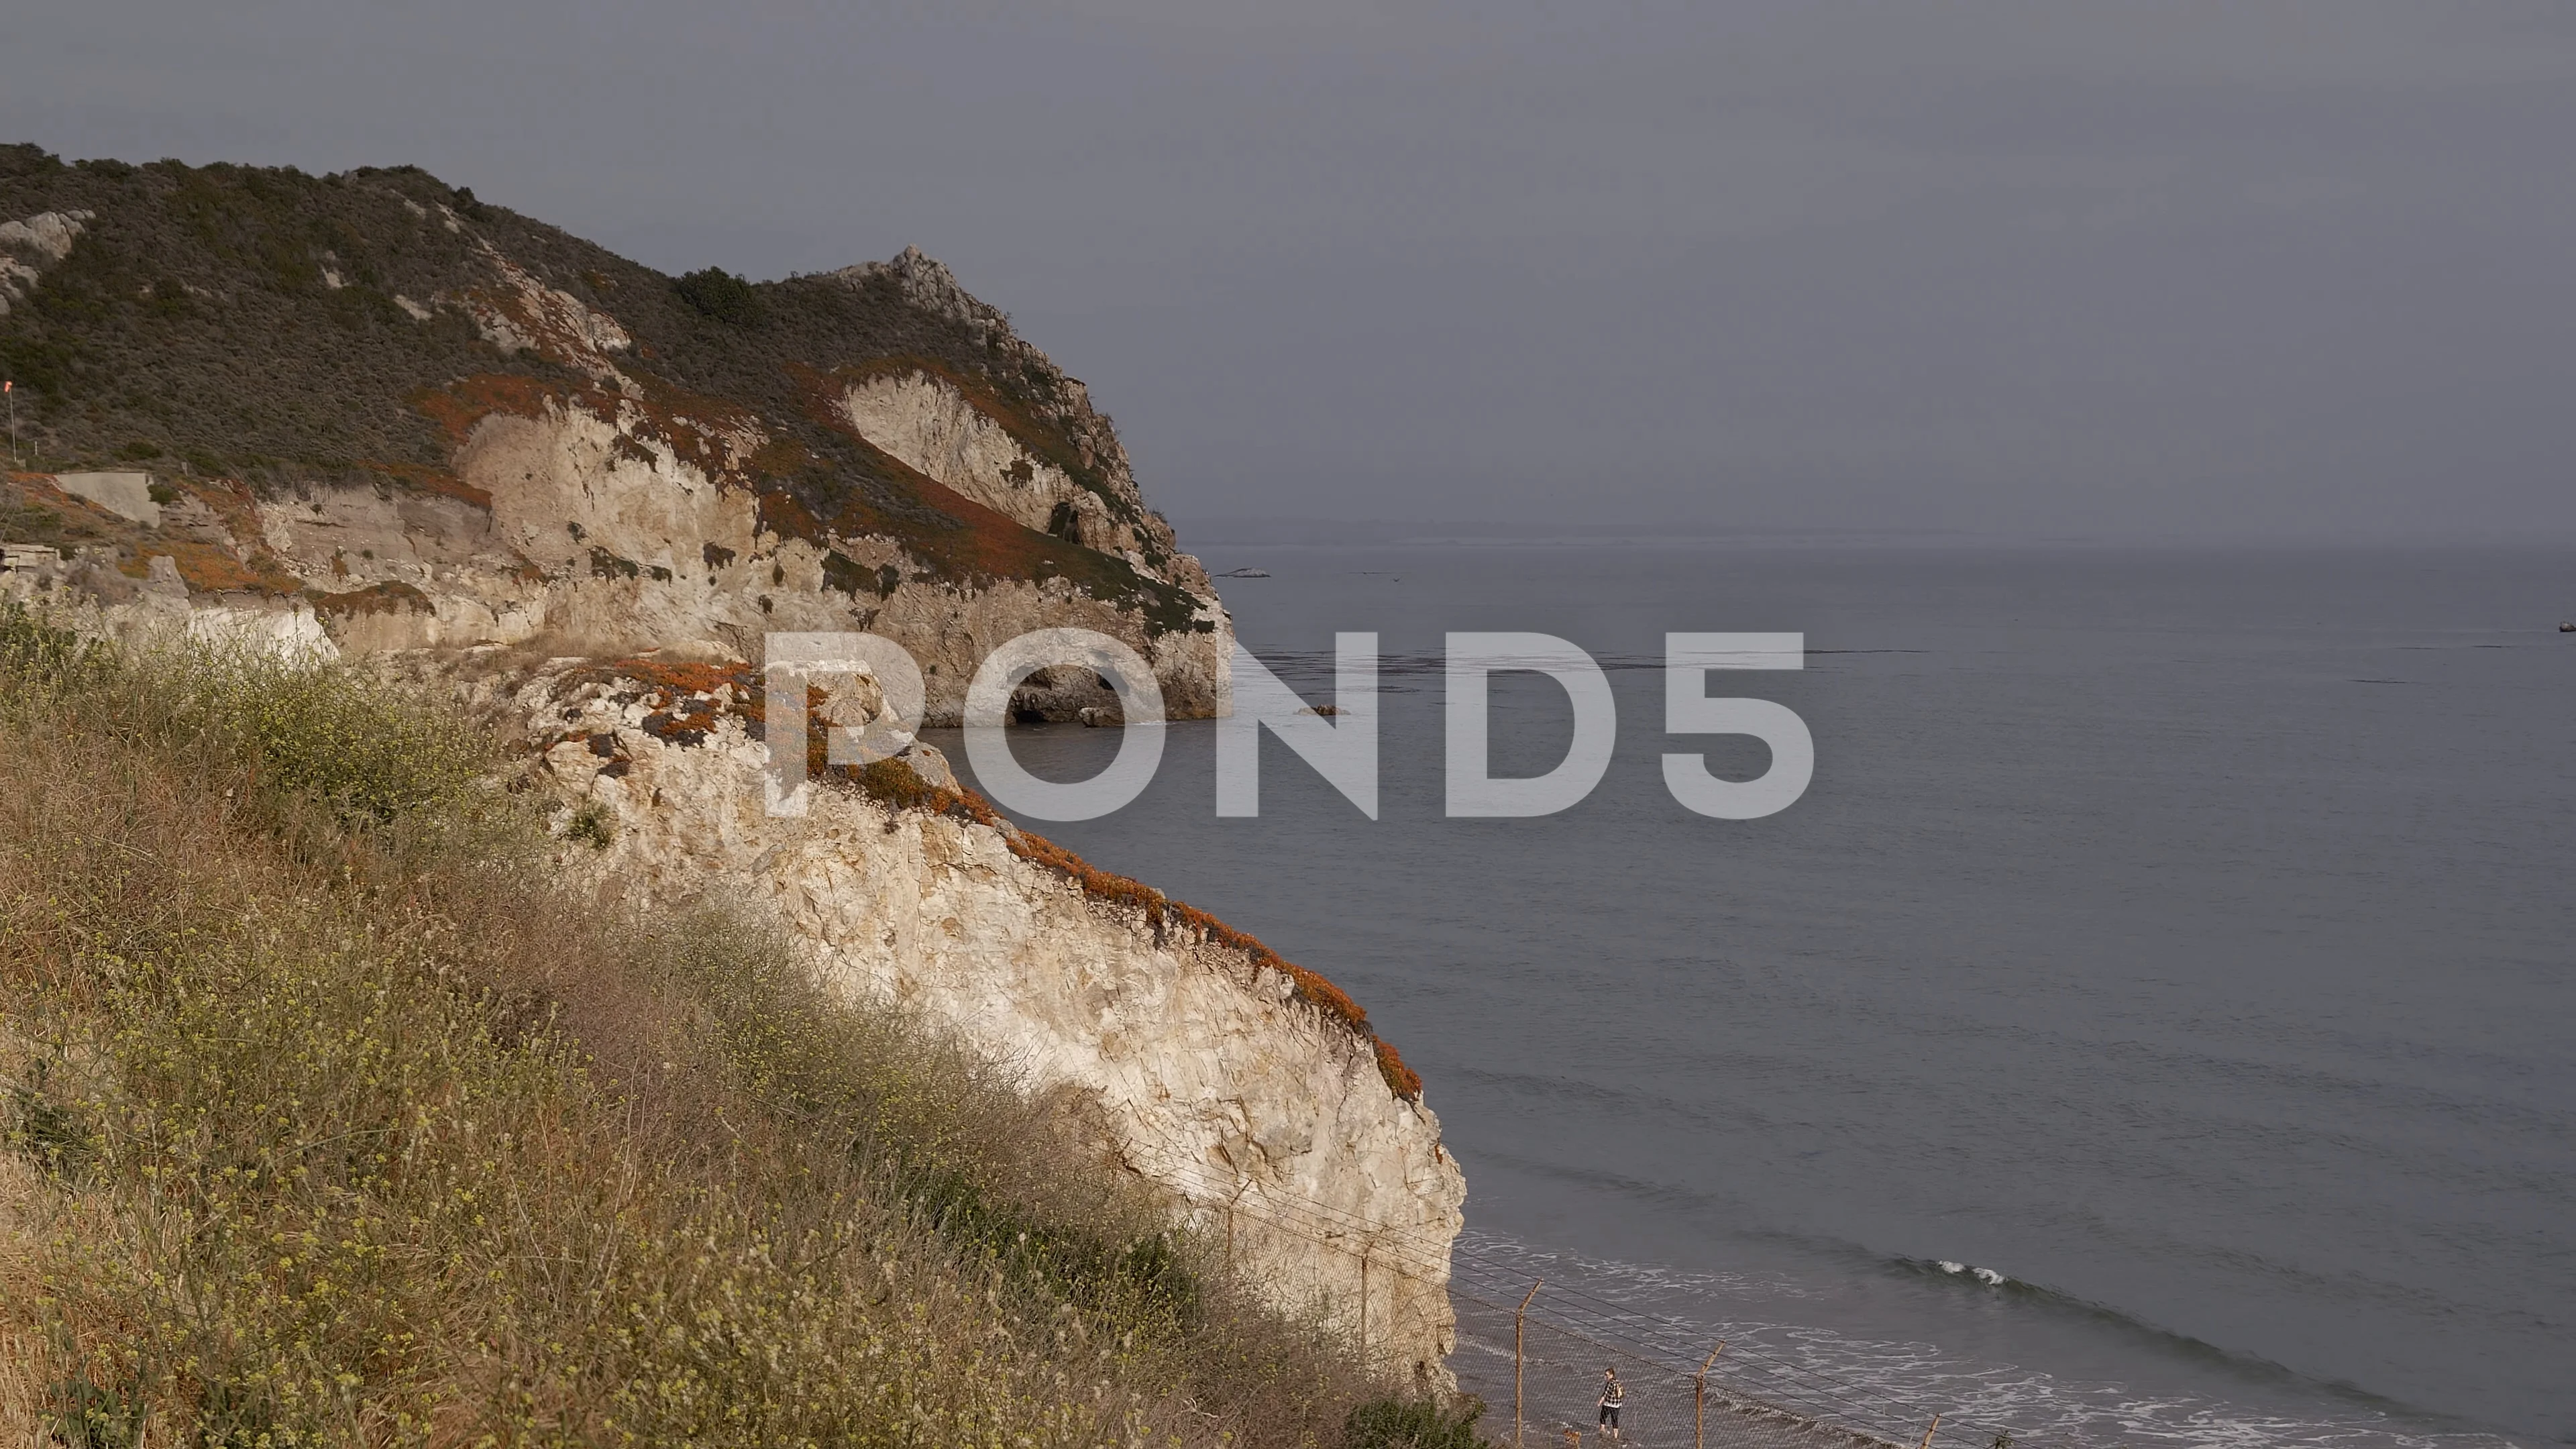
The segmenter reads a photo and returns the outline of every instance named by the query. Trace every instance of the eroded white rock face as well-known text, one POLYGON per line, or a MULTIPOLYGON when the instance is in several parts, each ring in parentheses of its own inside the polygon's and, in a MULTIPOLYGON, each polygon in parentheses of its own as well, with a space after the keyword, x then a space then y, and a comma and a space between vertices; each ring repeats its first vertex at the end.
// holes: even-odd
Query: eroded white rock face
POLYGON ((47 212, 23 219, 0 221, 0 316, 8 315, 12 303, 27 296, 37 283, 42 267, 64 259, 95 213, 85 210, 66 212, 47 212))
POLYGON ((45 261, 58 261, 67 256, 74 242, 85 228, 84 224, 94 218, 94 213, 82 210, 65 213, 47 212, 22 220, 0 222, 0 246, 33 252, 45 261))
MULTIPOLYGON (((469 293, 458 299, 475 319, 484 336, 505 353, 532 351, 577 365, 596 381, 624 386, 631 384, 609 359, 609 354, 629 351, 633 341, 622 325, 561 289, 549 287, 478 235, 475 242, 478 252, 500 281, 498 293, 469 293)), ((456 221, 450 212, 448 221, 452 230, 456 221)))
MULTIPOLYGON (((967 293, 947 267, 910 246, 895 258, 842 269, 831 275, 856 289, 889 289, 900 301, 958 325, 1033 384, 1024 400, 1036 418, 1059 430, 1077 461, 1064 465, 1088 471, 1090 484, 1051 500, 1046 520, 1034 523, 1018 512, 1027 492, 1011 474, 1017 462, 1034 474, 1041 460, 1032 453, 1013 460, 977 427, 972 438, 961 438, 954 409, 964 405, 951 384, 915 366, 860 380, 836 405, 871 442, 943 482, 1035 527, 1128 559, 1133 567, 1213 601, 1214 591, 1199 560, 1181 552, 1168 521, 1144 507, 1130 461, 1108 418, 1094 409, 1086 386, 1012 331, 1005 314, 967 293), (952 459, 954 445, 962 440, 974 456, 952 459), (936 469, 956 465, 962 486, 936 469), (1012 502, 1007 508, 974 489, 985 489, 1012 502), (994 483, 996 462, 1010 488, 994 483), (1071 510, 1059 519, 1056 504, 1071 510)), ((983 420, 1008 437, 996 418, 983 420)))
POLYGON ((1034 530, 1055 531, 1085 546, 1112 552, 1135 542, 1111 521, 1106 505, 1056 466, 1033 455, 998 422, 977 410, 951 384, 918 371, 870 378, 845 389, 839 404, 849 423, 871 443, 938 482, 1034 530))
MULTIPOLYGON (((773 819, 762 808, 762 749, 729 717, 704 744, 681 747, 644 732, 642 706, 596 697, 546 759, 551 786, 569 800, 596 800, 615 815, 614 842, 603 852, 568 844, 566 860, 658 905, 714 893, 770 907, 829 974, 855 992, 886 994, 947 1024, 984 1052, 1017 1065, 1033 1088, 1087 1096, 1125 1164, 1175 1197, 1284 1305, 1327 1313, 1392 1371, 1446 1387, 1455 1322, 1446 1295, 1449 1245, 1458 1230, 1465 1183, 1429 1109, 1392 1093, 1366 1040, 1293 997, 1289 980, 1177 925, 1157 930, 1140 909, 1094 900, 1063 875, 1015 855, 1000 831, 952 817, 892 809, 844 790, 819 790, 806 817, 773 819), (588 734, 614 735, 611 758, 585 743, 588 734)), ((566 701, 540 683, 520 696, 529 714, 559 721, 566 701)))
MULTIPOLYGON (((542 418, 495 414, 481 420, 455 459, 460 479, 491 494, 493 524, 503 543, 543 569, 583 571, 601 554, 705 585, 722 582, 720 560, 729 554, 738 561, 755 551, 759 534, 755 504, 748 493, 726 490, 663 440, 580 408, 550 407, 542 418)), ((756 449, 763 439, 756 435, 734 442, 743 454, 756 449)))
MULTIPOLYGON (((1198 611, 1207 628, 1148 635, 1136 614, 1082 593, 1065 580, 1001 580, 968 589, 913 573, 892 540, 860 537, 824 545, 763 530, 751 493, 725 485, 627 405, 614 418, 553 404, 535 418, 497 412, 478 423, 455 460, 459 479, 490 504, 439 495, 343 488, 258 505, 262 543, 322 593, 340 595, 398 585, 419 595, 326 612, 344 647, 363 652, 490 643, 541 644, 553 653, 621 657, 682 640, 718 640, 740 658, 760 659, 766 633, 871 630, 902 643, 924 668, 928 724, 957 724, 974 670, 993 649, 1025 632, 1054 627, 1092 628, 1136 649, 1153 668, 1173 717, 1212 717, 1230 708, 1231 621, 1211 602, 1198 611)), ((701 458, 748 458, 766 439, 736 420, 680 421, 701 458)))

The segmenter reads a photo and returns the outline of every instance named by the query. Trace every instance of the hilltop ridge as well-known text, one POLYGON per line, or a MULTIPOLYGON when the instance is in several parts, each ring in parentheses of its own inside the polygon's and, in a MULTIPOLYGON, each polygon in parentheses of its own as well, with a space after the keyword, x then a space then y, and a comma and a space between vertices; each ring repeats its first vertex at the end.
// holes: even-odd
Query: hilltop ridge
MULTIPOLYGON (((833 272, 755 283, 712 268, 672 278, 407 166, 313 176, 281 168, 62 160, 31 146, 0 146, 0 372, 17 381, 27 470, 8 483, 8 537, 66 547, 84 591, 113 605, 178 595, 195 605, 312 614, 315 628, 344 648, 543 642, 560 652, 612 654, 700 639, 746 659, 763 631, 871 628, 912 646, 931 674, 932 718, 952 718, 980 653, 1025 628, 1071 623, 1113 634, 1151 660, 1176 716, 1222 713, 1230 625, 1204 571, 1144 501, 1114 427, 1083 387, 919 250, 833 272), (54 479, 119 470, 141 474, 176 517, 112 517, 54 479)), ((1066 719, 1106 692, 1042 678, 1024 713, 1066 719)))

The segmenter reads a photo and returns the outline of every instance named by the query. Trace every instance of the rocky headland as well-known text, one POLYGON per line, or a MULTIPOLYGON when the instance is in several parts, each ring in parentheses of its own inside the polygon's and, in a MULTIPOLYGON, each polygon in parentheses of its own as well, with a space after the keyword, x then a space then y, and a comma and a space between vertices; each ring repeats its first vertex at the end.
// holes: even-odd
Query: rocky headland
MULTIPOLYGON (((1147 660, 1178 719, 1226 713, 1232 626, 1205 571, 1143 500, 1115 430, 1083 388, 923 254, 758 285, 712 270, 673 279, 406 168, 318 177, 249 167, 64 163, 31 147, 0 147, 0 369, 15 382, 22 454, 0 491, 1 588, 98 633, 211 632, 435 682, 483 710, 510 744, 511 785, 554 802, 563 871, 607 883, 647 911, 714 897, 763 909, 833 982, 928 1013, 1088 1125, 1094 1141, 1223 1241, 1277 1302, 1338 1323, 1384 1368, 1431 1385, 1448 1383, 1447 1254, 1465 1187, 1414 1076, 1341 991, 1212 918, 1090 866, 995 814, 923 747, 866 769, 832 770, 802 817, 765 808, 761 641, 771 631, 872 631, 900 642, 924 669, 929 724, 955 722, 977 664, 1026 630, 1076 625, 1112 636, 1147 660)), ((1012 700, 1020 720, 1094 718, 1115 699, 1087 669, 1038 674, 1012 700)), ((862 687, 816 715, 862 724, 882 703, 862 687)))

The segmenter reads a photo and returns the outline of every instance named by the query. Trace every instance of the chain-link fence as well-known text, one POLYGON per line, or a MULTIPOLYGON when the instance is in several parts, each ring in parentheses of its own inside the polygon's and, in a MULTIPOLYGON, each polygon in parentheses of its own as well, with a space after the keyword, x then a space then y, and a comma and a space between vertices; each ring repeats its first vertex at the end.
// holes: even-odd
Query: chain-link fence
POLYGON ((1345 1211, 1266 1186, 1256 1199, 1208 1168, 1164 1163, 1160 1168, 1231 1235, 1237 1218, 1297 1237, 1322 1254, 1344 1255, 1383 1273, 1442 1283, 1458 1316, 1458 1349, 1450 1361, 1462 1388, 1487 1404, 1480 1430, 1489 1439, 1521 1449, 1561 1449, 1571 1431, 1591 1449, 1613 1443, 1657 1449, 1995 1449, 2025 1440, 2003 1426, 1960 1417, 1951 1406, 1910 1400, 1750 1346, 1691 1341, 1692 1327, 1668 1316, 1649 1315, 1571 1285, 1538 1283, 1521 1267, 1464 1242, 1450 1243, 1359 1219, 1345 1211), (1617 1437, 1607 1434, 1599 1409, 1605 1368, 1614 1371, 1624 1390, 1617 1437))
MULTIPOLYGON (((1730 1364, 1723 1344, 1712 1343, 1695 1364, 1677 1364, 1662 1353, 1580 1332, 1545 1315, 1453 1285, 1451 1296, 1459 1314, 1462 1350, 1454 1364, 1464 1386, 1488 1404, 1482 1431, 1497 1443, 1542 1449, 1574 1443, 1629 1445, 1639 1449, 1918 1449, 1930 1415, 1901 1441, 1892 1437, 1901 1409, 1853 1395, 1844 1411, 1831 1417, 1799 1411, 1744 1388, 1743 1379, 1762 1376, 1746 1359, 1730 1364), (1615 1434, 1604 1421, 1605 1371, 1616 1375, 1622 1400, 1615 1434), (1876 1433, 1850 1427, 1854 1419, 1885 1425, 1876 1433)), ((1945 1428, 1935 1442, 1958 1449, 1957 1430, 1945 1428)), ((1821 1382, 1815 1392, 1845 1391, 1821 1382)))

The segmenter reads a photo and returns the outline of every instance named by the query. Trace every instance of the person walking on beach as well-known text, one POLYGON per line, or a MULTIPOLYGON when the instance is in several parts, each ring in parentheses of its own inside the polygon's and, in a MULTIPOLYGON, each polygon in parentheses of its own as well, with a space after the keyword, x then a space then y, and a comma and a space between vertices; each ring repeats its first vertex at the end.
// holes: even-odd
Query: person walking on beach
POLYGON ((1605 1439, 1616 1441, 1621 1438, 1619 1425, 1620 1413, 1624 1403, 1624 1386, 1616 1375, 1615 1369, 1605 1368, 1602 1393, 1598 1402, 1600 1432, 1605 1439))

